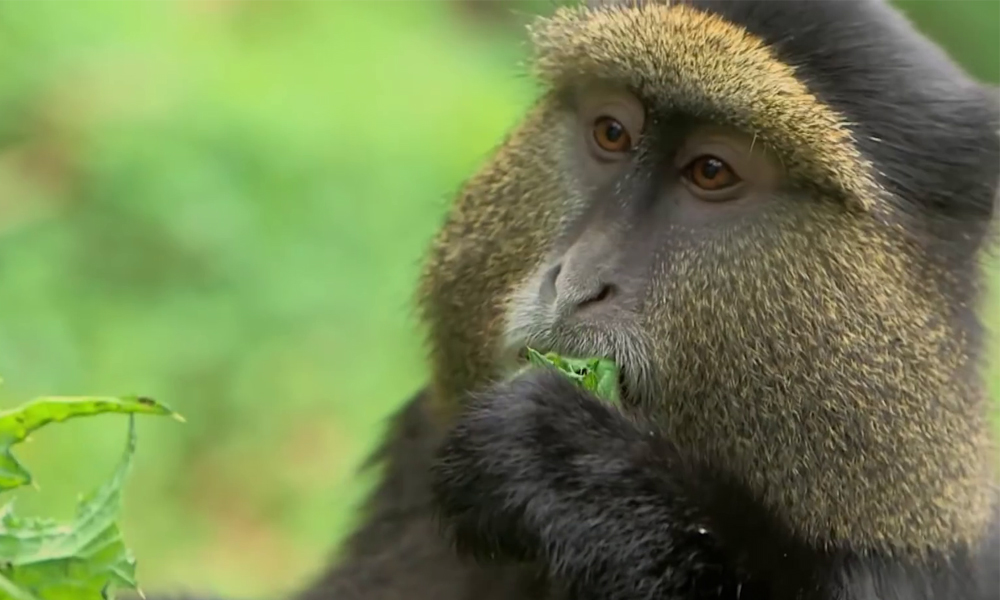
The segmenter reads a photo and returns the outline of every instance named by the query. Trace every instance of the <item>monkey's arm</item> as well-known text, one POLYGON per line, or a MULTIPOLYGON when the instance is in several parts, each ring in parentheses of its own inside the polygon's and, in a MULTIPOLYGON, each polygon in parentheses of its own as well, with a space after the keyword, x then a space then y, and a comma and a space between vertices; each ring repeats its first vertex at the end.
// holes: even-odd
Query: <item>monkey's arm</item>
POLYGON ((667 443, 651 431, 645 431, 612 408, 594 398, 554 371, 539 369, 472 399, 465 415, 442 446, 434 472, 434 487, 443 517, 459 550, 480 558, 540 561, 549 566, 552 576, 568 585, 571 598, 620 599, 667 597, 708 587, 716 599, 720 590, 736 593, 742 580, 736 572, 719 567, 725 562, 710 522, 691 497, 696 486, 685 481, 694 475, 667 443))
POLYGON ((439 450, 433 485, 442 518, 459 550, 483 560, 538 561, 578 600, 696 599, 700 598, 765 599, 926 600, 945 598, 956 600, 996 599, 977 584, 972 561, 950 556, 944 569, 909 569, 892 561, 819 552, 796 540, 740 486, 685 457, 652 429, 628 418, 555 372, 539 369, 473 398, 466 412, 439 450))

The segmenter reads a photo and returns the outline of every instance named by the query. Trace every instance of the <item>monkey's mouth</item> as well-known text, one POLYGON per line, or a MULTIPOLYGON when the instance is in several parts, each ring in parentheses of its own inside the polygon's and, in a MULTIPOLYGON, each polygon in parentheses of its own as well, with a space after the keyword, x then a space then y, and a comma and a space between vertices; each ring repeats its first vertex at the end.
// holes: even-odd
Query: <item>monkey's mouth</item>
MULTIPOLYGON (((629 380, 623 365, 615 361, 616 392, 620 402, 627 407, 633 400, 632 392, 629 385, 629 380)), ((517 351, 516 372, 532 366, 538 366, 529 358, 530 350, 526 347, 522 347, 517 351)), ((581 371, 573 370, 566 373, 568 377, 579 380, 587 377, 590 373, 588 367, 581 367, 581 371)), ((559 355, 574 365, 580 365, 598 358, 592 357, 588 359, 582 359, 578 357, 569 355, 559 355)), ((562 371, 568 370, 557 366, 552 366, 562 371)), ((536 350, 543 355, 548 351, 536 350)))
POLYGON ((632 405, 633 399, 627 378, 621 368, 618 369, 618 391, 621 402, 623 406, 628 406, 632 405))

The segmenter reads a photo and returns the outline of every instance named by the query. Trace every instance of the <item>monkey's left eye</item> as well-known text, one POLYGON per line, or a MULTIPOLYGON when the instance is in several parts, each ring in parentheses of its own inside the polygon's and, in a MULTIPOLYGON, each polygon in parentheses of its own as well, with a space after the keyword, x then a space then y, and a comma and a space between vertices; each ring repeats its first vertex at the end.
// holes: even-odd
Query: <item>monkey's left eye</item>
POLYGON ((599 117, 594 124, 594 138, 599 147, 606 152, 615 153, 625 152, 631 149, 632 141, 630 136, 625 126, 619 121, 610 117, 599 117))
POLYGON ((706 191, 716 191, 732 187, 741 181, 729 165, 715 156, 705 155, 694 160, 685 171, 686 178, 697 187, 706 191))

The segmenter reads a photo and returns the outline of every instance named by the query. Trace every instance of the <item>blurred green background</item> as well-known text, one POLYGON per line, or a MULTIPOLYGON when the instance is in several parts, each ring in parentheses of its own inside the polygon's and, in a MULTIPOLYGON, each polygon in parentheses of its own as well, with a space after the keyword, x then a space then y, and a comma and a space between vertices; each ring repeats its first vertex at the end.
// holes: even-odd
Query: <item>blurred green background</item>
MULTIPOLYGON (((253 598, 284 592, 318 569, 347 527, 368 483, 352 473, 381 433, 385 417, 424 381, 423 349, 411 298, 424 249, 462 180, 473 172, 531 100, 536 89, 525 75, 523 20, 552 3, 444 0, 417 2, 201 0, 162 2, 0 2, 0 369, 4 407, 44 393, 143 393, 164 400, 186 414, 188 425, 149 418, 139 420, 139 453, 126 498, 125 532, 140 561, 140 578, 146 591, 177 586, 253 598)), ((44 429, 19 453, 42 487, 19 494, 19 506, 30 513, 67 516, 78 493, 91 489, 109 474, 125 443, 126 420, 111 416, 44 429)), ((905 2, 909 14, 976 76, 1000 82, 1000 2, 905 2)))

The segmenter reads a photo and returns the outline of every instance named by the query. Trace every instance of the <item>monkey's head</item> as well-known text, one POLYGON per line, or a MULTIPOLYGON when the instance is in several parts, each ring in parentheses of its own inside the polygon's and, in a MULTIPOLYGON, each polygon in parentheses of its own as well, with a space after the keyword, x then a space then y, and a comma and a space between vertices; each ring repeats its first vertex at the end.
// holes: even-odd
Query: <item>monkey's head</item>
POLYGON ((912 551, 974 541, 989 518, 992 471, 987 403, 980 377, 982 337, 975 313, 981 283, 979 256, 989 234, 1000 167, 997 98, 963 73, 889 8, 875 2, 698 2, 562 10, 532 26, 537 72, 546 89, 540 100, 482 171, 465 186, 434 245, 422 288, 439 402, 455 407, 464 393, 505 374, 511 359, 525 345, 579 356, 606 355, 621 364, 625 406, 652 416, 684 451, 739 478, 797 533, 817 543, 912 551))

